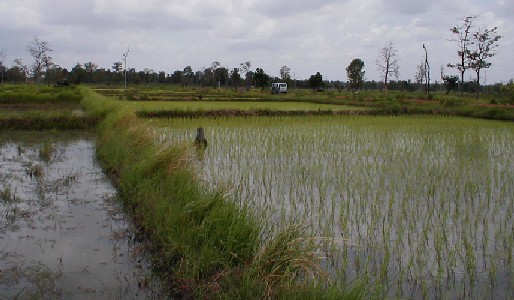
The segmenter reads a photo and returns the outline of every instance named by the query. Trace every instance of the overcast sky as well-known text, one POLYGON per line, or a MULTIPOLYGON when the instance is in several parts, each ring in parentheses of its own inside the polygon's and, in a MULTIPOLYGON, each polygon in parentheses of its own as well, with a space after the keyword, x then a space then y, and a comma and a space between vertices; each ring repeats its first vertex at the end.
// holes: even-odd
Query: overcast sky
MULTIPOLYGON (((514 78, 514 0, 282 0, 37 0, 0 0, 0 48, 7 56, 4 64, 10 67, 14 58, 22 58, 26 64, 32 63, 25 48, 36 36, 52 45, 54 62, 64 68, 70 69, 76 64, 91 61, 102 67, 111 68, 114 61, 122 61, 122 55, 129 46, 128 67, 140 70, 147 68, 170 73, 190 65, 195 71, 210 66, 214 60, 231 70, 242 62, 251 61, 253 70, 259 66, 269 75, 278 76, 280 67, 286 64, 298 79, 304 79, 319 71, 325 80, 347 80, 345 69, 354 57, 365 61, 366 80, 380 80, 375 63, 380 49, 391 40, 398 51, 400 80, 414 80, 417 65, 424 59, 423 42, 427 47, 433 80, 440 80, 440 66, 458 61, 456 43, 448 40, 452 38, 450 28, 459 24, 462 17, 477 14, 476 27, 498 27, 498 33, 504 37, 499 41, 496 56, 491 59, 492 65, 485 73, 486 83, 505 82, 514 78)), ((456 74, 455 70, 445 68, 445 74, 456 74)), ((473 72, 466 72, 466 78, 473 76, 473 72)))

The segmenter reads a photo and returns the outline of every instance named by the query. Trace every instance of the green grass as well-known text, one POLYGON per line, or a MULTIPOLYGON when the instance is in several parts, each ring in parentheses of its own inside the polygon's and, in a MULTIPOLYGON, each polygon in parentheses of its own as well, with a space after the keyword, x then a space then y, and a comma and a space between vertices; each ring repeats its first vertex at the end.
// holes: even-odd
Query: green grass
POLYGON ((82 97, 75 87, 51 87, 35 85, 0 85, 0 104, 6 103, 27 104, 37 104, 60 103, 79 103, 82 97))
POLYGON ((164 277, 172 284, 174 293, 178 297, 210 298, 289 299, 293 296, 304 299, 315 298, 338 299, 357 293, 367 295, 371 287, 345 288, 324 282, 312 250, 312 241, 304 238, 303 234, 294 226, 263 236, 261 228, 262 218, 252 207, 237 205, 227 198, 223 189, 209 187, 198 178, 190 156, 192 144, 188 143, 172 146, 160 142, 151 121, 138 119, 135 115, 136 107, 129 103, 114 101, 86 91, 86 96, 82 103, 93 115, 105 118, 100 126, 97 152, 106 170, 116 182, 121 197, 137 222, 155 247, 155 260, 164 277), (305 281, 307 275, 313 278, 305 281))
POLYGON ((326 111, 351 110, 363 110, 366 108, 327 104, 322 104, 299 102, 239 102, 235 101, 227 102, 191 101, 183 101, 163 102, 154 101, 150 102, 130 102, 137 110, 144 111, 159 111, 172 110, 195 111, 199 111, 218 110, 222 109, 227 110, 265 110, 288 111, 313 111, 322 110, 326 111))
POLYGON ((73 87, 62 88, 30 85, 0 85, 0 129, 18 130, 29 129, 43 130, 44 129, 81 129, 90 128, 96 125, 98 118, 92 116, 86 113, 81 107, 80 102, 83 96, 79 90, 73 87))
MULTIPOLYGON (((286 95, 273 96, 259 90, 242 93, 224 90, 184 88, 156 90, 151 87, 127 92, 103 91, 119 98, 147 99, 147 101, 118 101, 98 95, 85 88, 74 89, 78 96, 86 95, 81 103, 92 120, 100 120, 98 154, 107 170, 118 186, 122 199, 154 247, 156 266, 172 285, 176 297, 212 298, 301 299, 380 298, 386 285, 401 284, 401 278, 442 278, 458 272, 473 276, 480 259, 487 260, 488 251, 497 243, 486 238, 477 243, 473 236, 481 221, 489 222, 486 215, 473 216, 474 211, 457 206, 448 212, 436 209, 414 212, 413 222, 401 223, 404 218, 392 219, 395 209, 408 216, 412 205, 399 195, 400 185, 387 197, 376 196, 377 186, 384 188, 386 180, 377 182, 372 163, 392 159, 398 172, 387 178, 402 178, 412 186, 423 182, 421 198, 438 196, 438 184, 426 184, 422 180, 410 182, 421 172, 405 177, 411 170, 405 166, 420 164, 422 159, 405 155, 391 155, 390 141, 403 141, 407 146, 418 139, 407 134, 441 122, 441 118, 424 118, 399 136, 394 135, 403 118, 313 117, 244 118, 204 119, 163 121, 137 118, 136 111, 207 111, 212 110, 325 111, 374 109, 375 114, 443 114, 508 119, 514 114, 509 107, 479 107, 479 103, 453 96, 436 96, 436 101, 420 102, 408 95, 391 93, 385 97, 381 94, 357 95, 329 92, 319 94, 302 90, 286 95), (211 150, 218 148, 222 142, 230 163, 216 163, 210 171, 219 173, 214 180, 205 181, 194 161, 201 157, 207 164, 211 150), (339 187, 356 186, 355 190, 348 190, 344 196, 356 202, 332 202, 333 191, 324 190, 330 181, 321 175, 320 163, 327 163, 328 175, 343 170, 348 172, 336 178, 339 187), (337 248, 344 251, 332 258, 348 267, 350 275, 336 270, 337 280, 331 282, 319 258, 337 248), (205 126, 209 145, 203 156, 192 149, 194 128, 205 126), (458 233, 430 229, 440 215, 438 222, 464 222, 466 229, 458 233), (359 242, 347 244, 348 239, 332 238, 337 230, 348 230, 359 242), (282 175, 287 169, 285 178, 298 181, 278 192, 276 182, 284 182, 282 175), (387 282, 394 263, 400 268, 398 282, 387 282), (342 120, 356 122, 348 125, 358 131, 350 134, 339 127, 342 120), (317 191, 310 197, 295 193, 294 186, 317 191), (414 253, 426 253, 431 246, 436 248, 434 256, 418 258, 414 253), (296 146, 307 153, 297 156, 289 154, 296 146), (332 170, 339 162, 355 157, 357 161, 347 161, 343 167, 332 170), (299 159, 306 160, 291 170, 285 167, 299 159), (299 231, 297 227, 284 224, 311 224, 299 231), (370 250, 364 256, 357 253, 362 246, 370 250), (318 163, 307 167, 309 156, 318 163), (240 136, 251 139, 241 145, 240 136), (261 201, 280 205, 261 206, 261 201), (270 161, 278 168, 267 170, 270 161), (363 278, 352 285, 347 283, 356 278, 363 278), (321 126, 323 132, 313 132, 321 126), (285 200, 292 195, 295 201, 285 200), (339 134, 325 136, 332 131, 339 134), (402 241, 391 244, 387 240, 402 241), (195 100, 201 94, 203 101, 195 100), (152 98, 166 101, 148 101, 152 98)), ((60 89, 29 86, 29 92, 17 86, 1 88, 6 105, 12 102, 29 110, 7 112, 2 122, 25 122, 29 128, 45 128, 54 121, 55 128, 63 127, 70 112, 49 110, 49 104, 76 104, 76 97, 56 96, 60 89), (29 97, 46 109, 35 110, 29 97)), ((455 153, 475 155, 485 161, 483 147, 479 146, 483 139, 468 141, 465 134, 460 138, 466 143, 455 148, 455 153)), ((493 190, 490 184, 482 186, 472 181, 461 184, 460 197, 493 190)), ((424 147, 407 153, 445 154, 447 149, 434 148, 438 137, 434 136, 425 141, 418 141, 424 147)), ((504 211, 512 217, 513 205, 489 201, 492 212, 504 211)), ((504 239, 507 220, 494 233, 495 239, 504 239)), ((494 259, 492 275, 503 272, 505 265, 494 259)), ((491 176, 484 179, 494 183, 501 172, 493 170, 491 176)), ((447 127, 435 130, 445 139, 447 127)), ((463 159, 456 171, 468 170, 463 159)), ((507 187, 498 192, 501 196, 511 190, 507 187)), ((512 249, 512 237, 504 245, 512 249)), ((444 141, 451 143, 459 140, 454 137, 444 141)), ((462 128, 467 121, 452 126, 462 128)), ((512 265, 510 250, 507 263, 512 265)), ((489 136, 501 141, 493 132, 489 136)), ((408 189, 408 196, 416 191, 408 189)), ((458 174, 449 178, 462 178, 458 174)))

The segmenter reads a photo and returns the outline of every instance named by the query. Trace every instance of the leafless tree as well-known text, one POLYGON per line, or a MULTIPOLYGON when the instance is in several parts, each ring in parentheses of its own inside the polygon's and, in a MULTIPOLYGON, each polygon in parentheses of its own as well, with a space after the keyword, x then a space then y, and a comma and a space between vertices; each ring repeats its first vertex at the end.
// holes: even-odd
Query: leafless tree
POLYGON ((424 43, 423 46, 424 51, 425 49, 425 65, 426 77, 425 75, 426 83, 426 87, 425 89, 428 96, 430 93, 430 66, 428 60, 428 52, 426 47, 424 43))
POLYGON ((290 73, 291 69, 290 68, 286 66, 282 66, 280 69, 280 77, 283 81, 287 81, 291 79, 290 73))
POLYGON ((381 75, 381 77, 384 81, 385 92, 387 93, 387 86, 390 75, 394 75, 397 79, 399 75, 399 68, 397 56, 397 51, 394 47, 393 43, 390 41, 380 50, 379 55, 376 61, 377 68, 381 75))
POLYGON ((53 50, 49 46, 47 41, 39 40, 37 35, 32 42, 27 46, 27 50, 31 56, 35 60, 32 67, 34 78, 39 85, 40 79, 43 70, 49 70, 53 64, 52 59, 49 55, 53 50))
POLYGON ((123 53, 124 71, 124 87, 126 91, 127 89, 127 60, 129 52, 130 51, 128 46, 126 53, 123 53))
POLYGON ((473 26, 474 20, 479 16, 474 15, 468 16, 462 19, 462 25, 451 28, 450 30, 456 37, 449 40, 457 42, 459 48, 457 52, 459 57, 459 62, 455 64, 448 63, 448 67, 455 68, 459 70, 461 74, 461 83, 459 87, 460 92, 462 96, 462 89, 464 82, 464 75, 465 71, 469 68, 469 63, 467 59, 470 53, 469 48, 472 43, 471 39, 472 35, 471 30, 473 26))
POLYGON ((3 65, 5 60, 6 55, 3 50, 1 51, 0 52, 0 62, 1 84, 3 84, 4 80, 4 72, 5 66, 3 65))
POLYGON ((240 71, 242 76, 244 74, 246 83, 246 87, 248 90, 249 86, 249 81, 248 72, 249 72, 251 67, 251 63, 250 61, 246 61, 246 62, 240 64, 240 71))

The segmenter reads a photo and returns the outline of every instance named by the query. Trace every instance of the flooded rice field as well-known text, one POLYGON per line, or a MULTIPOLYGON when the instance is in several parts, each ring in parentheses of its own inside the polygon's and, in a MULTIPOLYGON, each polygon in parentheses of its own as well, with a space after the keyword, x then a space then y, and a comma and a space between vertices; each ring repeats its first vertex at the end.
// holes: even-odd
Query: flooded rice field
POLYGON ((5 132, 0 134, 0 294, 2 299, 131 299, 166 298, 156 277, 152 275, 148 261, 144 259, 145 246, 137 242, 134 228, 116 200, 116 191, 101 170, 95 159, 95 143, 93 135, 84 132, 78 133, 5 132))

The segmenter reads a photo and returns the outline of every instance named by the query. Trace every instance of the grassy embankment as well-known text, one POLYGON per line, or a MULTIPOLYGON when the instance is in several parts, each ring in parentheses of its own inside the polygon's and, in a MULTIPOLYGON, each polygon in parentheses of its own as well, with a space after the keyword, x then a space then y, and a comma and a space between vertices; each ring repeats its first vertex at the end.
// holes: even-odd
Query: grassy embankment
POLYGON ((363 280, 348 286, 338 283, 331 283, 323 273, 314 252, 314 242, 303 237, 300 226, 292 226, 280 232, 265 234, 261 232, 261 218, 248 207, 240 207, 225 198, 222 190, 211 190, 199 181, 187 155, 189 145, 170 147, 159 144, 148 121, 138 118, 135 114, 135 108, 129 104, 113 100, 86 90, 82 103, 93 115, 103 119, 99 127, 99 140, 97 152, 106 169, 115 180, 120 194, 133 216, 153 245, 157 266, 172 288, 176 297, 240 299, 352 299, 376 296, 363 280))
POLYGON ((96 125, 98 119, 84 112, 80 104, 82 96, 78 89, 74 87, 51 87, 31 85, 0 85, 0 129, 30 129, 34 130, 49 129, 80 129, 89 128, 96 125))
POLYGON ((305 114, 312 115, 354 114, 377 115, 393 115, 416 114, 445 115, 502 120, 514 120, 514 103, 511 97, 505 94, 489 94, 477 99, 475 94, 466 94, 462 96, 456 94, 436 93, 426 95, 415 92, 391 91, 387 94, 379 91, 363 91, 356 94, 345 91, 328 91, 320 93, 299 89, 293 89, 286 95, 270 95, 267 90, 253 89, 247 92, 240 92, 229 89, 219 89, 192 87, 160 86, 140 86, 126 91, 118 89, 98 89, 100 93, 126 100, 137 105, 141 116, 150 117, 190 117, 195 115, 202 116, 264 116, 275 114, 292 116, 305 114))

